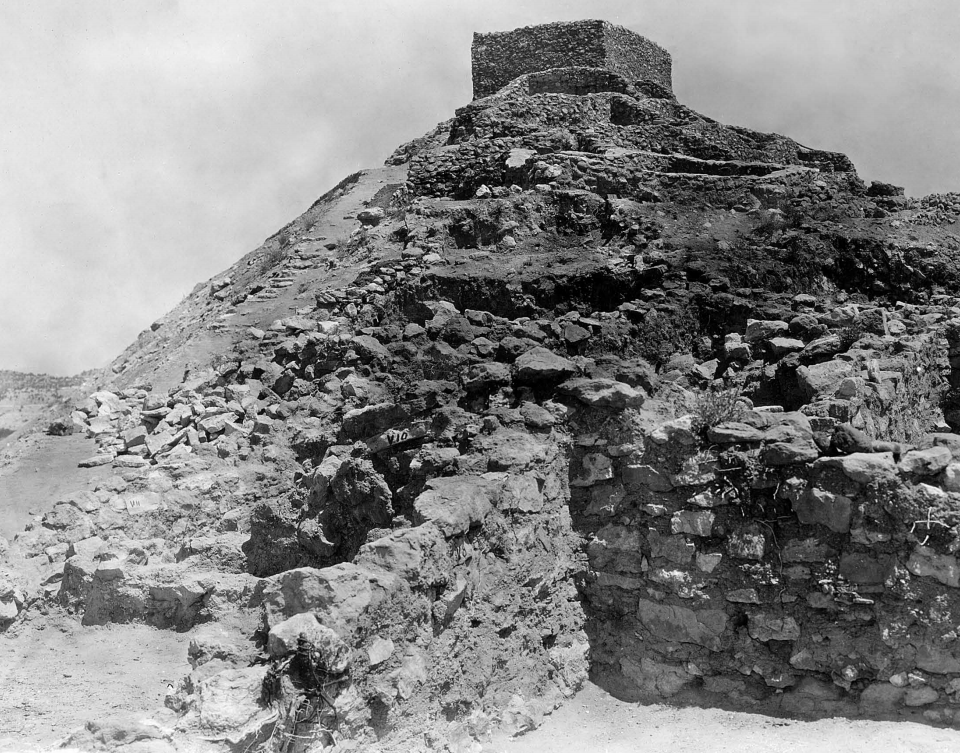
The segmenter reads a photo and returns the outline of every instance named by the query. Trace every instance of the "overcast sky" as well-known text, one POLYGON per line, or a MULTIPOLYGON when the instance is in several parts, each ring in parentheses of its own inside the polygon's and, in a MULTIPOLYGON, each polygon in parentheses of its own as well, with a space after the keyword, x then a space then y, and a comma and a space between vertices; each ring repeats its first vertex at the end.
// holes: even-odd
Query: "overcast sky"
POLYGON ((472 32, 502 30, 555 20, 602 18, 627 26, 661 44, 673 54, 675 89, 681 101, 720 121, 784 133, 810 146, 843 151, 854 160, 863 178, 897 182, 914 195, 960 189, 960 6, 953 0, 806 0, 791 3, 766 0, 486 0, 482 3, 453 0, 194 0, 64 1, 21 2, 0 2, 0 368, 68 374, 107 363, 197 284, 222 270, 298 214, 347 173, 381 163, 399 143, 422 134, 471 99, 469 50, 472 32))

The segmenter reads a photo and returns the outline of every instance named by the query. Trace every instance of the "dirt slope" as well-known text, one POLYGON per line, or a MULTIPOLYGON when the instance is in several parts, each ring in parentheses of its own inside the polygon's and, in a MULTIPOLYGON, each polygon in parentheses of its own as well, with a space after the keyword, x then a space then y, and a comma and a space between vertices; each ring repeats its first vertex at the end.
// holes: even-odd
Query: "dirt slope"
POLYGON ((113 625, 98 627, 82 627, 71 618, 37 619, 23 626, 14 635, 4 635, 0 643, 0 752, 52 749, 73 730, 90 720, 100 721, 116 715, 150 716, 158 720, 164 717, 163 700, 167 685, 190 670, 185 658, 190 635, 155 629, 144 625, 113 625))
POLYGON ((61 495, 91 486, 111 474, 110 468, 78 469, 78 462, 93 455, 96 449, 95 442, 81 435, 58 437, 34 434, 22 441, 19 446, 20 453, 5 467, 0 468, 0 536, 10 539, 35 517, 41 515, 51 509, 61 495))

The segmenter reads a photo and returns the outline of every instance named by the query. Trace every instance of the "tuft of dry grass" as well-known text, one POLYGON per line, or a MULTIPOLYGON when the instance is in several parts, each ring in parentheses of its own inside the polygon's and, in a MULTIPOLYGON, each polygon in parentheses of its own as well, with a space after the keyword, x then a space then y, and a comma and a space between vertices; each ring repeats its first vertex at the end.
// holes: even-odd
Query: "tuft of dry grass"
POLYGON ((699 395, 693 414, 696 427, 702 432, 725 422, 738 420, 746 409, 742 397, 742 390, 739 385, 720 389, 709 389, 699 395))

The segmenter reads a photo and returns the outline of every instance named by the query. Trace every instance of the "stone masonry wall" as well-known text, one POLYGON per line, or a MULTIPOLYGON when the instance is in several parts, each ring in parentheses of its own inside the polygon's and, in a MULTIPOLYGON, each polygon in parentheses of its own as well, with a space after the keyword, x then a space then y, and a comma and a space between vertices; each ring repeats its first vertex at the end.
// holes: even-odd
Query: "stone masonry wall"
POLYGON ((810 183, 821 176, 817 171, 807 168, 774 164, 677 158, 640 151, 603 155, 574 151, 539 153, 538 133, 528 138, 491 139, 447 146, 417 155, 410 162, 409 183, 417 195, 470 197, 482 186, 491 187, 517 185, 524 188, 553 184, 553 189, 572 187, 576 179, 582 178, 592 191, 645 201, 669 200, 692 191, 706 191, 718 205, 732 207, 744 200, 744 196, 764 185, 796 188, 810 183))
POLYGON ((604 69, 576 67, 569 67, 536 72, 527 77, 529 94, 550 93, 560 93, 580 95, 603 92, 626 92, 629 86, 624 78, 604 69))
POLYGON ((666 87, 671 88, 671 61, 669 53, 650 41, 622 27, 616 27, 604 21, 591 20, 525 27, 514 31, 474 35, 472 50, 474 99, 489 96, 519 76, 533 72, 571 66, 606 68, 630 80, 651 79, 666 87))
POLYGON ((654 43, 621 26, 603 23, 604 47, 606 54, 606 67, 632 81, 643 79, 653 80, 665 87, 668 91, 672 91, 672 61, 669 53, 654 43))
POLYGON ((960 724, 960 662, 956 616, 960 610, 957 544, 947 524, 956 511, 960 450, 956 434, 931 434, 917 450, 889 442, 865 443, 862 451, 825 455, 820 422, 808 405, 800 412, 753 410, 701 432, 691 414, 653 427, 627 416, 584 410, 573 417, 574 448, 571 466, 571 506, 575 527, 587 536, 590 567, 580 588, 587 605, 593 679, 619 696, 634 699, 669 697, 681 701, 803 716, 920 716, 935 723, 960 724))

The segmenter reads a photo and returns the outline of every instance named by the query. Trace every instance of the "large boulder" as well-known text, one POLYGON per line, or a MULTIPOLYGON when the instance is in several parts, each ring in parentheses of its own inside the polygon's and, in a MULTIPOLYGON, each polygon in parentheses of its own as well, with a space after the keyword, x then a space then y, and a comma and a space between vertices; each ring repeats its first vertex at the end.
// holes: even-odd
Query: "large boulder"
POLYGON ((501 428, 488 435, 481 435, 474 440, 473 449, 486 460, 486 471, 521 471, 548 461, 555 451, 555 445, 544 441, 542 437, 508 428, 501 428))
POLYGON ((511 371, 509 365, 498 362, 489 362, 471 365, 461 370, 461 381, 463 388, 469 392, 475 392, 489 390, 502 386, 509 385, 511 380, 511 371))
POLYGON ((342 429, 344 436, 351 440, 361 439, 378 434, 392 427, 406 419, 407 414, 403 407, 391 402, 384 402, 347 411, 344 415, 342 423, 342 429))
POLYGON ((61 503, 54 506, 52 510, 44 515, 42 520, 43 526, 55 532, 56 541, 70 543, 91 537, 94 532, 94 526, 89 515, 69 503, 61 503))
POLYGON ((376 226, 384 219, 385 215, 383 208, 375 206, 367 209, 362 210, 356 215, 356 219, 361 222, 362 225, 372 226, 376 226))
POLYGON ((707 437, 710 442, 718 444, 732 444, 759 443, 764 439, 764 430, 745 423, 734 421, 726 421, 715 426, 707 428, 707 437))
POLYGON ((520 474, 512 474, 500 472, 489 472, 483 476, 493 484, 493 494, 497 509, 506 512, 532 513, 541 511, 545 504, 545 497, 539 481, 534 475, 528 473, 520 474))
POLYGON ((200 682, 197 688, 197 705, 201 729, 210 732, 234 732, 245 727, 259 717, 273 716, 274 712, 260 704, 263 681, 268 668, 262 665, 244 668, 228 669, 200 682))
POLYGON ((831 394, 841 383, 845 378, 857 375, 856 368, 852 363, 847 361, 832 360, 821 363, 798 367, 797 374, 801 389, 807 399, 811 400, 818 396, 831 394))
POLYGON ((350 563, 343 563, 326 568, 320 569, 306 567, 292 569, 267 579, 263 587, 263 609, 266 626, 270 628, 294 615, 309 611, 314 612, 320 622, 334 630, 343 640, 351 641, 362 617, 391 597, 399 594, 403 587, 397 575, 350 563))
POLYGON ((472 526, 480 524, 493 507, 489 481, 476 477, 445 477, 431 480, 414 504, 417 515, 422 521, 432 521, 444 536, 448 538, 466 533, 472 526))
POLYGON ((268 653, 273 657, 282 657, 297 651, 301 638, 306 641, 319 652, 325 668, 331 673, 339 674, 345 671, 350 664, 351 654, 349 647, 334 631, 320 623, 313 612, 303 612, 275 625, 269 630, 267 646, 268 653))
POLYGON ((108 391, 99 391, 94 393, 90 396, 95 402, 97 406, 97 415, 102 416, 112 416, 125 411, 125 406, 121 398, 117 395, 108 391))
POLYGON ((443 581, 447 574, 443 571, 452 565, 448 560, 448 552, 445 538, 434 523, 426 523, 420 526, 394 531, 362 546, 355 560, 359 565, 379 568, 400 576, 412 585, 443 581))
POLYGON ((518 382, 532 385, 558 383, 572 376, 577 373, 577 367, 573 362, 554 353, 546 348, 537 346, 519 356, 516 360, 514 367, 515 378, 518 382))
POLYGON ((820 451, 815 442, 811 425, 808 417, 798 412, 781 414, 778 418, 778 424, 767 430, 762 438, 765 444, 762 456, 763 462, 768 465, 777 466, 811 462, 819 457, 820 451))
POLYGON ((362 362, 367 363, 373 361, 379 361, 389 363, 391 359, 390 354, 386 347, 375 338, 368 335, 357 335, 350 341, 350 345, 360 358, 362 362))
POLYGON ((139 564, 146 556, 142 547, 130 546, 127 553, 100 551, 93 560, 77 554, 66 562, 60 593, 61 602, 83 611, 83 625, 101 625, 111 623, 143 622, 160 628, 189 629, 199 622, 219 616, 224 613, 253 607, 258 601, 257 591, 259 580, 250 574, 192 570, 186 563, 139 564))
POLYGON ((897 466, 892 452, 873 453, 861 452, 856 452, 841 457, 831 458, 822 458, 816 461, 813 468, 838 467, 846 477, 858 483, 866 485, 876 481, 891 481, 897 477, 897 466))
POLYGON ((907 451, 900 460, 899 467, 902 472, 913 475, 924 476, 934 475, 941 472, 949 466, 953 457, 949 448, 942 446, 935 446, 925 449, 907 451))
POLYGON ((558 387, 558 391, 564 394, 572 396, 580 402, 591 407, 600 408, 609 408, 615 410, 622 410, 626 408, 639 408, 644 404, 645 396, 641 391, 621 382, 610 379, 599 378, 595 379, 583 378, 577 378, 566 381, 558 387))
POLYGON ((770 339, 787 332, 789 327, 787 322, 779 320, 762 320, 748 319, 745 333, 744 340, 751 343, 770 339))

